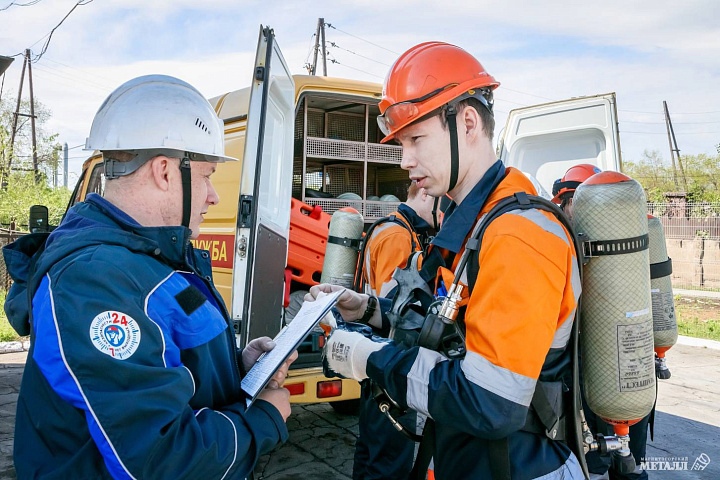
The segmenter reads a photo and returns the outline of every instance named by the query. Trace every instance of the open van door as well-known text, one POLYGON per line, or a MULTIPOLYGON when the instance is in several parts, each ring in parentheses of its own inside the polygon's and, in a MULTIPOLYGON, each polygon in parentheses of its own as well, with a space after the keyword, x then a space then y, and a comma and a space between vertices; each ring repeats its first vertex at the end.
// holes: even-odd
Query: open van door
POLYGON ((293 157, 294 99, 295 91, 294 82, 278 46, 272 29, 261 26, 254 69, 247 120, 247 127, 240 186, 232 284, 232 317, 235 324, 239 345, 244 346, 249 339, 265 335, 273 337, 279 332, 283 321, 284 272, 287 258, 290 217, 293 157))
POLYGON ((621 161, 615 93, 609 93, 600 95, 581 97, 526 107, 513 110, 509 113, 506 125, 498 146, 499 157, 506 166, 512 166, 534 177, 549 194, 552 190, 553 181, 562 177, 569 167, 582 163, 593 164, 603 170, 621 171, 621 161))

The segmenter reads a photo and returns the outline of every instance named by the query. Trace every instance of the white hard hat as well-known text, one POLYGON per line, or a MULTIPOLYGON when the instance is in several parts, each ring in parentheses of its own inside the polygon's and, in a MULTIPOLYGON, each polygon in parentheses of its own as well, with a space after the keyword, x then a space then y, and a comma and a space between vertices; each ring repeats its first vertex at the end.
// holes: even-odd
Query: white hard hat
POLYGON ((104 152, 121 151, 131 152, 150 151, 181 158, 187 156, 190 160, 214 162, 234 161, 238 159, 224 155, 224 126, 211 105, 198 90, 182 80, 167 75, 148 75, 135 78, 123 84, 109 95, 96 114, 85 146, 85 150, 99 150, 104 152))

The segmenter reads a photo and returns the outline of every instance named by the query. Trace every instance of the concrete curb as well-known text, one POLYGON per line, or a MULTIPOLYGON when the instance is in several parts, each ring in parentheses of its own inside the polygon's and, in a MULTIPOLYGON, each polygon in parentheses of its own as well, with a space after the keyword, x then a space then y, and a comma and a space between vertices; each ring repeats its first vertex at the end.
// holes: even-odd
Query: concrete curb
POLYGON ((677 342, 678 344, 699 347, 708 348, 718 350, 720 350, 720 341, 717 341, 684 336, 680 335, 677 342))
POLYGON ((7 353, 14 353, 21 352, 29 350, 30 346, 30 340, 24 341, 4 342, 0 342, 0 354, 7 353))

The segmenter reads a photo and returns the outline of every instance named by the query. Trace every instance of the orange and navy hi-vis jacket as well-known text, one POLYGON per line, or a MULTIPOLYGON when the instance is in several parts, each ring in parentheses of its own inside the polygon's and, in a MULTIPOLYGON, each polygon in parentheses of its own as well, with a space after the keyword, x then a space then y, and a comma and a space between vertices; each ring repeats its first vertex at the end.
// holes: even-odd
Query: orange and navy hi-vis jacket
POLYGON ((363 264, 363 277, 365 281, 365 293, 378 297, 387 297, 398 283, 392 277, 396 268, 405 268, 410 253, 423 249, 418 233, 423 233, 430 229, 430 225, 417 215, 413 209, 405 204, 401 204, 393 215, 396 220, 389 220, 376 226, 367 242, 363 264))
MULTIPOLYGON (((568 479, 583 478, 577 459, 566 445, 539 434, 522 431, 537 382, 561 382, 569 376, 570 356, 567 348, 581 287, 578 267, 571 236, 551 213, 540 210, 512 210, 491 222, 484 235, 479 255, 479 272, 464 313, 467 352, 464 358, 448 359, 440 353, 419 347, 404 350, 401 346, 392 344, 370 355, 366 369, 370 378, 384 388, 400 405, 409 407, 435 420, 434 472, 437 479, 491 479, 490 462, 502 460, 489 457, 490 440, 508 438, 512 479, 568 479)), ((519 170, 504 167, 498 160, 460 205, 452 205, 446 213, 441 230, 433 241, 433 246, 456 253, 454 263, 458 262, 473 228, 479 219, 501 200, 520 191, 535 194, 533 185, 519 170)))

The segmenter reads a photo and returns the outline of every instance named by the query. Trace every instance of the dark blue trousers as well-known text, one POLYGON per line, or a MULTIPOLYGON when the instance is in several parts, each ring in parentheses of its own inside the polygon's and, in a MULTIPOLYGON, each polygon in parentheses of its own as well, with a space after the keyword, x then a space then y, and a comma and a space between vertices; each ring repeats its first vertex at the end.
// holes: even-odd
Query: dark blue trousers
MULTIPOLYGON (((396 429, 380 410, 372 395, 372 384, 367 380, 362 383, 361 406, 359 416, 359 436, 356 443, 353 470, 353 480, 373 480, 377 479, 394 480, 407 479, 412 467, 414 459, 415 443, 396 429)), ((416 412, 410 411, 397 419, 412 432, 415 432, 416 412)))

